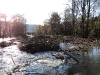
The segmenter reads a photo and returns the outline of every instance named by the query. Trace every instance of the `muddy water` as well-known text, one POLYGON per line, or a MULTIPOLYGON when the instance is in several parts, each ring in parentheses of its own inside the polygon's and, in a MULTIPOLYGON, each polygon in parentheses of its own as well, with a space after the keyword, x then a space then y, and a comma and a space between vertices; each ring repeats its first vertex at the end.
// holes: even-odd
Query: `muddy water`
MULTIPOLYGON (((68 63, 64 63, 64 61, 59 59, 57 59, 53 56, 52 55, 53 53, 57 53, 53 51, 45 52, 41 52, 33 54, 28 54, 30 53, 23 52, 18 49, 17 45, 13 45, 8 47, 2 48, 0 48, 0 75, 100 75, 100 47, 97 45, 92 45, 88 47, 88 52, 82 53, 84 54, 83 58, 83 62, 78 64, 76 63, 77 64, 68 63)), ((66 49, 69 47, 67 46, 71 46, 73 45, 69 43, 67 44, 61 43, 60 45, 62 49, 66 49)))

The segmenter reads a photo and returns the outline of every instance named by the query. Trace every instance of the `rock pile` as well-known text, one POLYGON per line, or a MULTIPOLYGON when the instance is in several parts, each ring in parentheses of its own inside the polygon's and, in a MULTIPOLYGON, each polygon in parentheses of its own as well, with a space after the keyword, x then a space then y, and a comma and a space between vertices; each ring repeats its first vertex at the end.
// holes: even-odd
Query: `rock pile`
POLYGON ((18 46, 21 51, 25 51, 29 53, 32 53, 45 51, 58 50, 59 48, 59 43, 57 39, 58 38, 52 38, 48 36, 34 36, 36 37, 25 39, 24 42, 23 40, 19 46, 18 46))

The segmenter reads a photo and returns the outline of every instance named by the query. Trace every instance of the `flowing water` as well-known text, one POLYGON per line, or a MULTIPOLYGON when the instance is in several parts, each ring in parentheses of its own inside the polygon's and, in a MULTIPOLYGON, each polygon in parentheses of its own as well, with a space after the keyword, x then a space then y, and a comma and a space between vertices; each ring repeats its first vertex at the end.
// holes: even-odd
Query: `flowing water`
POLYGON ((70 67, 68 66, 63 64, 63 61, 59 59, 57 59, 53 56, 51 55, 56 52, 52 51, 46 52, 41 52, 33 54, 28 54, 30 53, 23 52, 18 49, 17 45, 13 45, 8 47, 2 48, 0 48, 0 75, 61 75, 63 70, 63 69, 60 69, 64 67, 64 69, 67 69, 70 67))
POLYGON ((83 62, 79 64, 73 64, 69 70, 68 71, 68 75, 100 75, 100 48, 99 44, 94 44, 90 46, 88 46, 88 52, 85 52, 83 58, 83 62))
MULTIPOLYGON (((59 59, 57 59, 53 56, 51 55, 57 52, 54 51, 42 52, 34 53, 36 54, 31 54, 24 52, 20 51, 17 46, 18 45, 13 45, 8 47, 2 48, 0 48, 0 75, 100 75, 100 47, 98 45, 94 45, 94 44, 88 47, 88 52, 85 52, 83 58, 83 62, 81 63, 76 64, 68 63, 64 63, 64 61, 59 59)), ((60 46, 61 48, 66 49, 68 48, 68 45, 73 45, 71 44, 67 44, 61 43, 60 46)))

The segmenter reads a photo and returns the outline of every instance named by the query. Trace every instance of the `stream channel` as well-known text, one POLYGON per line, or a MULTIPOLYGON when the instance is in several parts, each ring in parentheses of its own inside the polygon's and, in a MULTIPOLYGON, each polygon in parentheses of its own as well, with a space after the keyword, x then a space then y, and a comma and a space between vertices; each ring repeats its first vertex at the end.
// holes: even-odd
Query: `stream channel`
MULTIPOLYGON (((88 52, 84 53, 83 62, 81 63, 72 64, 71 62, 66 63, 62 60, 61 59, 57 59, 53 56, 51 55, 57 52, 56 51, 40 52, 33 54, 28 53, 24 52, 23 52, 19 50, 17 44, 18 46, 19 42, 15 42, 17 43, 16 45, 12 45, 4 48, 0 48, 0 75, 100 75, 100 46, 98 44, 94 44, 88 47, 88 52)), ((62 43, 60 44, 61 48, 66 48, 68 47, 64 44, 62 43)))

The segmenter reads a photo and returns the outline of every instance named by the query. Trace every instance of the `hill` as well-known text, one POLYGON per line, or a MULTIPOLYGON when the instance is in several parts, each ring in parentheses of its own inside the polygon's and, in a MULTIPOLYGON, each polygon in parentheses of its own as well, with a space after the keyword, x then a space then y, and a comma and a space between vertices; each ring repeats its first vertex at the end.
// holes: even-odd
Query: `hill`
POLYGON ((35 29, 37 25, 33 24, 28 24, 27 27, 27 32, 31 32, 35 29))

